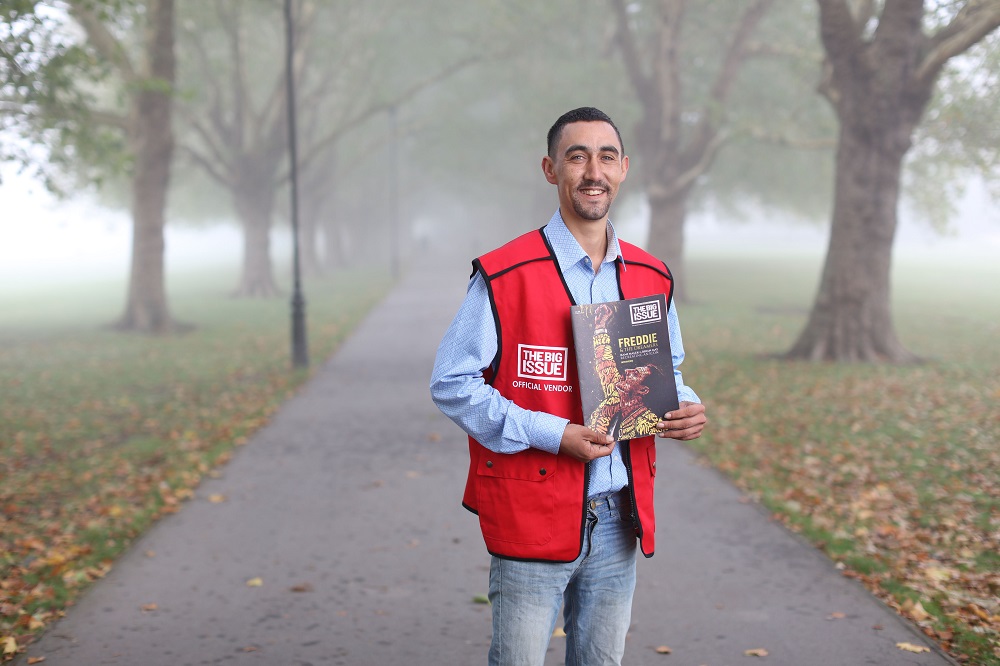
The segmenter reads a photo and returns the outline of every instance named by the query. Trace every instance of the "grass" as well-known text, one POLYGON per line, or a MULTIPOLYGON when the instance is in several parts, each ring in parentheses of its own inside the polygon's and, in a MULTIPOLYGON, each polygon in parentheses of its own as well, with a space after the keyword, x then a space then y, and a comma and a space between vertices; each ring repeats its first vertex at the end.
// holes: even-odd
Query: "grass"
MULTIPOLYGON (((0 384, 0 652, 6 660, 34 639, 90 582, 105 575, 115 558, 160 516, 176 511, 202 478, 229 457, 310 374, 290 369, 289 299, 239 300, 227 296, 235 278, 222 271, 180 275, 168 285, 174 317, 197 326, 193 333, 163 338, 113 333, 104 326, 121 312, 123 292, 121 285, 86 282, 56 290, 50 287, 1 295, 0 384)), ((389 278, 369 272, 346 272, 306 284, 310 357, 317 368, 389 286, 389 278)))
POLYGON ((769 356, 788 349, 804 325, 818 282, 821 258, 775 253, 765 256, 714 255, 693 258, 688 269, 693 301, 680 307, 687 350, 685 376, 709 406, 710 428, 693 446, 787 524, 821 548, 844 569, 921 628, 961 662, 1000 666, 1000 429, 1000 347, 996 343, 1000 333, 1000 265, 936 259, 932 267, 921 261, 897 260, 894 275, 894 314, 901 341, 926 361, 915 366, 869 366, 782 362, 769 356))

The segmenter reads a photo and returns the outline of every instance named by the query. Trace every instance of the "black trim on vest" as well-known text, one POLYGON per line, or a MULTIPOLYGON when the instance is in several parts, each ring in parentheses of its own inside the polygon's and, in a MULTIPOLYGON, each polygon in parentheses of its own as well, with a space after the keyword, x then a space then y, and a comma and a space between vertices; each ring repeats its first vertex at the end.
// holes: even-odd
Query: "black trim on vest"
POLYGON ((482 277, 487 291, 493 317, 497 341, 497 351, 489 367, 491 371, 485 380, 485 384, 492 385, 495 378, 495 371, 499 366, 503 349, 501 335, 501 330, 498 311, 495 300, 490 278, 478 258, 473 260, 474 274, 478 272, 482 277))
MULTIPOLYGON (((537 231, 541 236, 546 248, 549 251, 551 259, 558 275, 563 285, 572 306, 578 305, 573 296, 562 272, 554 250, 544 232, 544 226, 537 231)), ((581 541, 581 550, 582 548, 582 539, 581 541)))
POLYGON ((640 550, 647 559, 652 557, 655 551, 647 554, 641 546, 644 530, 638 513, 637 502, 635 495, 634 484, 634 480, 631 451, 631 440, 621 442, 621 451, 622 459, 627 471, 629 495, 631 505, 633 525, 640 544, 640 550))

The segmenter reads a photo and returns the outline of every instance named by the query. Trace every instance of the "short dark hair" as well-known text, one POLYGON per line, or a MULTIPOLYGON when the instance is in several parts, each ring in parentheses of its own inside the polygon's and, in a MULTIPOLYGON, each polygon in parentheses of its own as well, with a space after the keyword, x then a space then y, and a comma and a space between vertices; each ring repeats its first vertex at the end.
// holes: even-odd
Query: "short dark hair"
POLYGON ((562 129, 568 124, 578 122, 607 122, 615 131, 624 155, 624 147, 620 132, 615 124, 607 114, 593 107, 582 107, 570 111, 560 116, 550 129, 547 136, 547 151, 549 156, 555 158, 554 152, 561 136, 562 129))

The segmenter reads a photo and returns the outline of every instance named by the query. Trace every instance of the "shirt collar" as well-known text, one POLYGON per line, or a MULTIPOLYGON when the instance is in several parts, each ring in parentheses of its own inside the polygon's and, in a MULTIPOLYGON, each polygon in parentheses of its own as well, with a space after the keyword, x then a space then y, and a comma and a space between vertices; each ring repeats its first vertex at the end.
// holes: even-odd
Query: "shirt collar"
MULTIPOLYGON (((561 271, 564 272, 574 265, 582 261, 588 256, 565 224, 560 212, 558 209, 543 230, 552 247, 561 271)), ((612 223, 608 219, 607 226, 607 235, 608 245, 606 254, 602 264, 612 263, 620 258, 620 245, 612 223)))

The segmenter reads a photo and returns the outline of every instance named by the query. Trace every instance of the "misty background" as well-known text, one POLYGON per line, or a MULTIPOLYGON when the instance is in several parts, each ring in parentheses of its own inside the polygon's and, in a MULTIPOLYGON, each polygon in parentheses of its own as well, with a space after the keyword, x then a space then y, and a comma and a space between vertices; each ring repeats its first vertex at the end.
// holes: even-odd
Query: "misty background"
MULTIPOLYGON (((307 277, 365 263, 390 265, 389 250, 398 242, 405 264, 433 251, 471 257, 548 220, 557 200, 538 169, 547 129, 557 116, 574 106, 595 105, 617 119, 633 169, 611 214, 622 236, 648 248, 651 224, 650 193, 659 180, 678 178, 647 148, 650 112, 674 104, 682 137, 674 151, 693 146, 706 123, 717 140, 705 151, 680 204, 683 243, 671 241, 667 263, 680 274, 684 255, 728 251, 801 251, 822 260, 830 229, 837 120, 819 93, 824 61, 815 2, 694 3, 675 18, 680 30, 671 34, 658 22, 656 3, 587 0, 573 3, 430 2, 417 6, 385 0, 359 5, 339 2, 296 3, 296 23, 303 262, 307 277), (676 49, 677 99, 648 106, 656 78, 664 76, 654 53, 670 38, 676 49), (716 93, 740 26, 750 28, 723 98, 716 93)), ((231 269, 236 294, 269 297, 278 293, 272 282, 287 284, 290 256, 281 2, 175 3, 175 94, 172 98, 174 146, 164 226, 166 275, 198 266, 231 269)), ((0 290, 11 292, 94 279, 128 279, 133 225, 129 190, 134 158, 116 123, 129 114, 119 73, 100 65, 94 18, 141 62, 141 44, 135 28, 152 5, 125 2, 110 16, 83 16, 80 2, 38 3, 40 41, 70 62, 68 71, 83 78, 74 86, 46 91, 79 114, 71 120, 46 118, 44 103, 27 95, 24 108, 38 113, 4 122, 0 196, 0 290)), ((1000 245, 1000 219, 993 196, 996 149, 990 147, 997 40, 991 36, 948 63, 905 162, 894 252, 992 262, 1000 245)), ((928 10, 928 31, 956 17, 956 3, 940 3, 928 10)), ((28 62, 46 57, 38 45, 28 62)))

